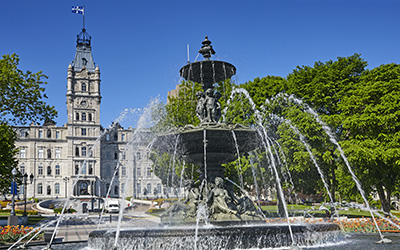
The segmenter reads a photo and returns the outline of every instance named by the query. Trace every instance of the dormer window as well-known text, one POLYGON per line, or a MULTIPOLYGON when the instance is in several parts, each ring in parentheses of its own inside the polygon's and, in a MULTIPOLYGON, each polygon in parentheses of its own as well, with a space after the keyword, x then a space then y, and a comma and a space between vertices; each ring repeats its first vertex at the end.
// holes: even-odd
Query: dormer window
POLYGON ((82 83, 81 87, 82 85, 82 92, 86 92, 87 91, 87 87, 86 83, 82 83))

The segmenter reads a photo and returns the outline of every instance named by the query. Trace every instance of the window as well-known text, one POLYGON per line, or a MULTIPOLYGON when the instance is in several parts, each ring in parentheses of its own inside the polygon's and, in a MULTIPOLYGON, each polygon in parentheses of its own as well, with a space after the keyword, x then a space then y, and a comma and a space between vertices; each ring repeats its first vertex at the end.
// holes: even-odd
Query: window
POLYGON ((137 183, 137 194, 141 194, 141 184, 139 183, 137 183))
POLYGON ((51 166, 48 166, 47 169, 47 175, 51 175, 52 171, 51 166))
POLYGON ((126 166, 122 166, 121 169, 121 174, 122 176, 126 176, 126 166))
POLYGON ((38 166, 38 175, 43 175, 43 166, 39 165, 41 166, 38 166))
POLYGON ((161 194, 161 189, 162 187, 160 183, 158 183, 157 186, 157 193, 160 194, 161 194))
POLYGON ((20 148, 20 158, 26 158, 26 148, 20 148))
POLYGON ((114 159, 118 159, 118 153, 116 152, 114 152, 114 159))
POLYGON ((114 186, 114 194, 117 195, 118 195, 119 191, 119 190, 118 186, 114 186))
POLYGON ((20 137, 23 138, 27 137, 29 135, 27 131, 28 130, 20 130, 20 137))
POLYGON ((82 86, 82 92, 83 92, 87 91, 87 87, 86 83, 82 83, 81 88, 82 86))
POLYGON ((21 194, 24 194, 25 188, 25 187, 22 183, 19 189, 19 193, 21 194))
POLYGON ((92 114, 90 112, 88 115, 88 121, 92 121, 92 114))
POLYGON ((49 128, 47 131, 47 138, 51 138, 51 131, 49 128))
POLYGON ((82 165, 81 170, 81 174, 86 175, 86 172, 87 168, 86 170, 87 166, 85 161, 82 165))
POLYGON ((43 138, 43 131, 41 130, 39 130, 38 138, 39 136, 39 138, 43 138))
POLYGON ((86 136, 87 132, 86 128, 81 128, 81 134, 82 136, 86 136))
POLYGON ((122 183, 121 186, 121 193, 124 194, 125 192, 125 183, 122 183))
POLYGON ((140 152, 137 152, 136 154, 137 160, 140 160, 141 159, 141 155, 140 152))
POLYGON ((42 183, 38 183, 37 188, 38 195, 39 194, 43 194, 43 187, 42 183))
POLYGON ((122 152, 121 156, 122 160, 125 160, 126 158, 126 153, 124 152, 122 152))
POLYGON ((56 159, 61 158, 61 149, 60 148, 56 148, 55 151, 55 158, 58 158, 56 159))
POLYGON ((57 165, 55 167, 55 175, 60 175, 60 167, 61 166, 57 165))
POLYGON ((22 164, 19 168, 19 170, 22 175, 25 174, 25 166, 23 165, 22 164))
POLYGON ((44 158, 44 149, 43 148, 39 148, 38 151, 38 158, 44 158))
POLYGON ((141 176, 141 168, 139 167, 137 167, 137 176, 141 176))
POLYGON ((60 139, 60 131, 56 131, 56 139, 60 139))
POLYGON ((79 147, 76 147, 75 150, 75 156, 79 156, 79 147))
POLYGON ((56 195, 60 194, 60 184, 59 183, 55 183, 55 184, 54 188, 55 192, 56 195))
POLYGON ((81 147, 81 154, 82 156, 86 156, 86 147, 81 147))
POLYGON ((151 167, 147 167, 147 176, 151 176, 151 167))
POLYGON ((151 183, 148 183, 146 188, 148 193, 150 194, 152 190, 151 191, 152 186, 151 183))
POLYGON ((76 113, 76 120, 79 120, 79 113, 76 113))
POLYGON ((121 140, 124 141, 125 141, 125 134, 121 134, 121 140))
POLYGON ((81 116, 82 120, 82 121, 86 121, 86 114, 84 111, 81 116))

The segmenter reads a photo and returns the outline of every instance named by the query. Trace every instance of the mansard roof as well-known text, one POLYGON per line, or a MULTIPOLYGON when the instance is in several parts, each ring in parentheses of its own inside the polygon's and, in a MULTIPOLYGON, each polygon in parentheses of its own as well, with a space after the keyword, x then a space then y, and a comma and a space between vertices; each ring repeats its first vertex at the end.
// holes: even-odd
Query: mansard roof
POLYGON ((75 71, 81 71, 84 66, 89 72, 94 72, 95 70, 95 65, 91 49, 91 36, 87 33, 85 28, 83 28, 81 32, 77 35, 77 41, 75 58, 73 62, 72 63, 72 67, 73 65, 75 71))

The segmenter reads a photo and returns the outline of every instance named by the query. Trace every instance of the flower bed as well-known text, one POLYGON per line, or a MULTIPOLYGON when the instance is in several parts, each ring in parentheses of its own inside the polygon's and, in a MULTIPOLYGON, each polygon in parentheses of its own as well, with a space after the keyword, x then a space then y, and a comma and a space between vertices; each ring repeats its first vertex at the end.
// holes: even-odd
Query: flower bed
MULTIPOLYGON (((19 226, 7 226, 1 227, 0 225, 0 244, 12 243, 15 242, 30 232, 34 230, 34 229, 35 228, 26 226, 26 227, 22 225, 17 225, 19 226)), ((24 240, 28 240, 32 238, 40 229, 35 229, 35 231, 31 233, 26 237, 25 236, 24 240)), ((35 240, 42 240, 43 238, 43 233, 41 233, 36 236, 35 240)))

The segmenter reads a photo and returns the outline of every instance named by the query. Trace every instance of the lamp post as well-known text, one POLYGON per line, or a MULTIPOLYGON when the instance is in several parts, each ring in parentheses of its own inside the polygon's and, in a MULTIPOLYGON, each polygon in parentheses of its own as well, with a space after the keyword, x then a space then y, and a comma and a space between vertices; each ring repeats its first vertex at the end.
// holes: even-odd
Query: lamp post
POLYGON ((16 191, 15 176, 17 175, 17 171, 15 167, 14 167, 12 171, 11 172, 13 176, 12 186, 11 191, 12 189, 12 205, 11 216, 15 216, 15 195, 16 191))
POLYGON ((14 167, 13 170, 11 172, 13 177, 11 185, 12 199, 12 207, 10 215, 8 218, 8 225, 12 226, 13 225, 18 225, 18 218, 15 214, 15 198, 16 188, 17 186, 15 182, 15 176, 17 175, 17 171, 14 167))
MULTIPOLYGON (((27 215, 26 209, 27 203, 27 187, 28 175, 26 172, 22 177, 21 175, 21 180, 24 184, 24 210, 23 217, 26 217, 27 215)), ((35 176, 31 173, 30 177, 29 175, 30 184, 32 184, 34 177, 35 176)))
POLYGON ((67 193, 67 184, 69 180, 69 178, 68 177, 64 177, 63 179, 65 183, 65 197, 66 199, 68 194, 67 193))

